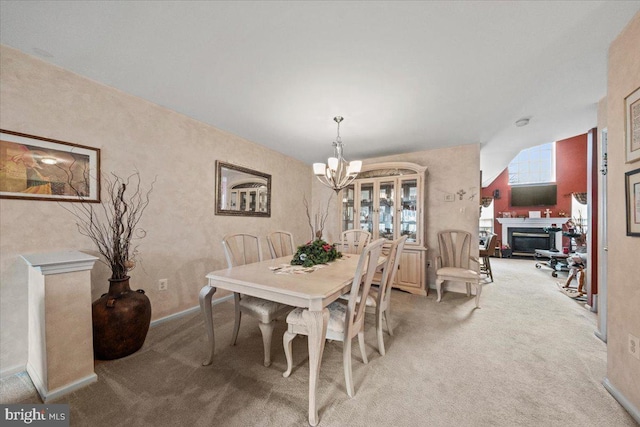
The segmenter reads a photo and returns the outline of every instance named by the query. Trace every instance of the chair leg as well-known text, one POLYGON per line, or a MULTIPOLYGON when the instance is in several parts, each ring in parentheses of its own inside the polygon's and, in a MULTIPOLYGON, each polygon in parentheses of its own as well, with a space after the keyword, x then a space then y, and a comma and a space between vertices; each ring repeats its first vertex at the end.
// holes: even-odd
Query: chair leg
POLYGON ((490 258, 488 257, 487 256, 485 261, 489 277, 490 277, 490 281, 493 282, 493 278, 492 271, 490 263, 490 258))
POLYGON ((480 308, 479 302, 481 293, 482 287, 479 283, 475 285, 476 289, 476 295, 475 300, 476 304, 476 308, 480 308))
POLYGON ((385 356, 385 351, 382 326, 382 319, 384 312, 378 307, 376 310, 376 330, 378 345, 378 350, 381 355, 385 356))
POLYGON ((292 368, 292 340, 298 335, 285 330, 283 337, 283 345, 285 353, 287 364, 287 370, 283 373, 283 377, 287 377, 291 374, 292 368))
POLYGON ((232 346, 236 344, 238 334, 241 320, 240 298, 240 294, 234 292, 235 310, 235 318, 234 327, 232 335, 232 339, 231 344, 232 346))
POLYGON ((389 335, 392 336, 393 336, 393 329, 390 320, 389 315, 389 311, 388 309, 384 311, 383 312, 383 316, 384 316, 388 331, 389 335))
POLYGON ((345 378, 346 390, 349 397, 354 397, 354 388, 352 380, 351 352, 351 339, 346 338, 343 344, 343 363, 345 378))
POLYGON ((366 349, 364 337, 364 329, 362 329, 358 334, 358 339, 361 353, 363 361, 364 364, 368 364, 368 359, 366 353, 366 349))
POLYGON ((259 322, 259 327, 262 333, 263 342, 264 350, 264 366, 269 367, 271 363, 271 343, 275 321, 271 321, 273 322, 265 323, 259 322))
POLYGON ((466 285, 466 291, 467 293, 466 292, 467 297, 469 297, 471 293, 471 284, 467 282, 466 285))
POLYGON ((441 279, 437 279, 436 282, 437 295, 437 299, 436 302, 440 302, 442 298, 442 283, 445 281, 441 279))

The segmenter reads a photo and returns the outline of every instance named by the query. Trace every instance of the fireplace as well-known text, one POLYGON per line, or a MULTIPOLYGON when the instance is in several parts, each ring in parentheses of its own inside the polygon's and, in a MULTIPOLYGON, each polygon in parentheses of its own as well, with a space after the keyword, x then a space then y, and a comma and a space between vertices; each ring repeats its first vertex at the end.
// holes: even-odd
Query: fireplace
POLYGON ((536 249, 546 249, 555 248, 555 233, 546 233, 543 228, 511 227, 508 231, 508 241, 512 251, 512 255, 519 256, 533 256, 536 249))
MULTIPOLYGON (((508 243, 511 247, 513 236, 509 234, 509 231, 515 228, 535 229, 534 234, 545 234, 544 237, 539 236, 540 239, 544 238, 548 239, 546 242, 530 240, 530 243, 538 247, 530 248, 526 248, 526 255, 529 256, 533 254, 535 249, 548 249, 553 246, 560 251, 562 243, 562 233, 559 231, 555 233, 551 233, 553 237, 550 238, 544 231, 544 227, 556 227, 561 228, 564 223, 570 218, 567 217, 555 217, 551 218, 496 218, 496 221, 501 224, 501 244, 508 243)), ((531 236, 519 236, 527 238, 531 236)))

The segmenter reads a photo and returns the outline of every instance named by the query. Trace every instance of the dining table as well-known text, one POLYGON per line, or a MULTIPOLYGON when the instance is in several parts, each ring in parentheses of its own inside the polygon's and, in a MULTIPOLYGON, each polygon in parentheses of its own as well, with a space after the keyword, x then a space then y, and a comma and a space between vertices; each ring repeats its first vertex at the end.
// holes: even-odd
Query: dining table
MULTIPOLYGON (((212 298, 218 288, 242 294, 261 298, 292 306, 305 308, 303 316, 308 328, 309 374, 309 405, 308 420, 310 425, 316 426, 319 421, 316 398, 321 361, 324 349, 329 313, 327 306, 349 291, 356 272, 359 256, 355 254, 343 254, 343 256, 329 263, 307 268, 300 267, 294 268, 290 267, 291 256, 284 257, 217 270, 205 275, 209 282, 200 291, 199 302, 208 338, 208 357, 202 365, 211 365, 214 359, 215 349, 212 298)), ((378 261, 378 269, 384 264, 386 258, 381 256, 378 261)))

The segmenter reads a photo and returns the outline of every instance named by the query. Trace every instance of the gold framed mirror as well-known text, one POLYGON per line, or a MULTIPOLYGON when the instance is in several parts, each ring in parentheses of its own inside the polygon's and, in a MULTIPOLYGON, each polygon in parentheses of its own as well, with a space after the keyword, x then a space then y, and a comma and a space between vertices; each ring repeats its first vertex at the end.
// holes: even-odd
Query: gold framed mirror
POLYGON ((259 217, 270 217, 271 205, 271 175, 221 161, 216 161, 216 215, 248 216, 259 217))

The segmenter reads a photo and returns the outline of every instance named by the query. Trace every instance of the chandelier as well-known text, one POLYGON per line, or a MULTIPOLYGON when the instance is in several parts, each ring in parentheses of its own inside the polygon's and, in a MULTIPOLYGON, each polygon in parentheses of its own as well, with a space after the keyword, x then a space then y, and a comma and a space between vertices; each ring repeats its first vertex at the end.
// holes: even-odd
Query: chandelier
POLYGON ((335 142, 333 142, 334 152, 334 156, 328 158, 327 164, 321 163, 313 163, 313 169, 315 175, 321 183, 337 192, 349 185, 356 177, 360 171, 362 166, 362 161, 355 161, 347 162, 343 156, 343 144, 340 137, 340 124, 343 119, 340 115, 333 118, 337 125, 337 136, 335 142))

